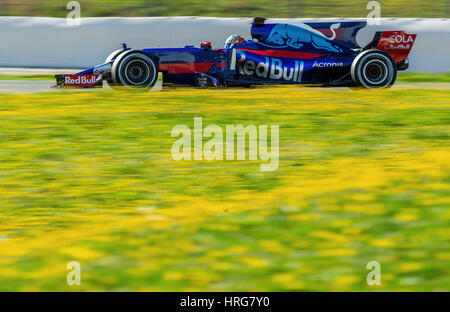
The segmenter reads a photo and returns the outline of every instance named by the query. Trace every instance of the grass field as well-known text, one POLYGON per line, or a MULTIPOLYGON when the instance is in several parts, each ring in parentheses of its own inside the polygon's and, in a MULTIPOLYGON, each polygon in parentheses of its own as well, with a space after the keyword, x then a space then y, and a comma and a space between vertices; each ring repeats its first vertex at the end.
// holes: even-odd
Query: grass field
POLYGON ((55 80, 55 75, 47 74, 28 74, 16 75, 4 74, 0 74, 0 81, 47 81, 51 80, 51 81, 55 80))
POLYGON ((313 88, 280 87, 255 90, 173 90, 149 94, 121 92, 40 94, 36 95, 1 95, 0 126, 0 291, 27 291, 42 290, 85 291, 89 290, 228 291, 340 290, 363 291, 450 291, 450 285, 450 128, 450 90, 423 90, 406 87, 394 90, 346 92, 313 88), (280 163, 277 172, 259 172, 260 161, 175 161, 171 158, 172 128, 180 123, 193 127, 193 118, 202 116, 204 125, 251 124, 278 124, 280 128, 280 163), (70 287, 66 283, 66 264, 72 260, 80 261, 82 268, 82 285, 70 287), (366 264, 373 260, 380 261, 382 286, 370 287, 366 285, 366 264))
MULTIPOLYGON (((367 8, 368 0, 323 0, 319 2, 310 0, 284 0, 279 1, 263 0, 248 0, 244 2, 236 0, 219 0, 213 1, 199 0, 84 0, 80 4, 82 17, 113 16, 125 16, 129 17, 154 16, 206 16, 229 17, 243 16, 286 17, 365 17, 369 12, 367 8)), ((383 17, 449 17, 450 3, 446 0, 382 0, 381 5, 381 12, 383 17)), ((2 15, 66 17, 69 11, 66 9, 67 1, 61 0, 47 0, 43 1, 23 0, 0 0, 2 15)))
POLYGON ((397 81, 395 82, 406 83, 419 83, 424 82, 429 83, 427 82, 438 83, 450 83, 450 73, 437 74, 425 73, 398 73, 397 81))

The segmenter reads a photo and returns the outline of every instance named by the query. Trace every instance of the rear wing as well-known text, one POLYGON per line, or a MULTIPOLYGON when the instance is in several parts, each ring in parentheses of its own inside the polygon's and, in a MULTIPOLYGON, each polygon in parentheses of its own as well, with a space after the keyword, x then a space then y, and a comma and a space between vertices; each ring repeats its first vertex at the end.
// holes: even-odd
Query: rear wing
POLYGON ((363 49, 374 48, 385 52, 389 54, 393 59, 396 64, 400 63, 406 60, 411 50, 417 36, 417 34, 407 34, 403 31, 385 31, 381 32, 376 32, 374 38, 370 44, 363 49))

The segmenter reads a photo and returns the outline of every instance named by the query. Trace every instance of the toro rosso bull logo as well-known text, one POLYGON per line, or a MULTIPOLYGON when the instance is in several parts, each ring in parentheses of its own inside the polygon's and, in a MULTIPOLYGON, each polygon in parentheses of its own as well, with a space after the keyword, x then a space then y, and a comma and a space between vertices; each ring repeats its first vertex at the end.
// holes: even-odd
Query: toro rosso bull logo
POLYGON ((342 52, 342 49, 336 45, 330 40, 324 36, 320 34, 314 33, 305 29, 296 26, 285 24, 276 24, 273 28, 265 40, 265 43, 280 46, 287 46, 292 47, 298 49, 306 44, 310 44, 316 48, 332 52, 342 52))
POLYGON ((245 51, 233 49, 230 69, 234 71, 235 70, 241 75, 246 76, 257 77, 261 79, 281 80, 286 81, 301 82, 304 68, 304 61, 294 60, 289 63, 291 64, 283 64, 283 61, 279 58, 265 56, 267 57, 262 58, 255 55, 246 55, 245 51))

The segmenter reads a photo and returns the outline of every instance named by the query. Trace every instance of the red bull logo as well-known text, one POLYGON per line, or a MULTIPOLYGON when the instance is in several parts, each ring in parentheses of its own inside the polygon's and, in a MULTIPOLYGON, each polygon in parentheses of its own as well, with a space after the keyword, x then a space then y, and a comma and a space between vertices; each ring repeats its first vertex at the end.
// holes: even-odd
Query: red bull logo
POLYGON ((301 82, 304 68, 304 61, 295 60, 293 64, 286 66, 280 58, 272 57, 265 57, 263 61, 257 61, 257 59, 248 59, 244 51, 233 49, 230 67, 231 70, 236 70, 241 75, 246 76, 250 76, 267 79, 301 82))
POLYGON ((97 74, 92 74, 94 75, 65 75, 64 80, 65 87, 66 86, 75 86, 80 87, 78 86, 85 87, 91 87, 95 86, 97 82, 101 75, 97 74))

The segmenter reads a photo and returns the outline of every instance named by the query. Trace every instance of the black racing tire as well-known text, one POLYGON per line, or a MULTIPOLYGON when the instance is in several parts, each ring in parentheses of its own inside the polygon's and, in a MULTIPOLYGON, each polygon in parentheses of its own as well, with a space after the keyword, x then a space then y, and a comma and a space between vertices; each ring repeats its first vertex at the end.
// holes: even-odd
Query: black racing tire
MULTIPOLYGON (((125 52, 127 52, 122 49, 118 49, 120 50, 116 50, 109 54, 105 60, 104 64, 105 63, 113 62, 119 55, 125 52)), ((117 85, 117 83, 112 80, 112 77, 110 77, 107 81, 106 79, 107 84, 112 88, 115 88, 117 85)))
POLYGON ((396 65, 392 58, 388 54, 383 51, 372 49, 363 52, 356 57, 353 62, 351 68, 351 76, 355 86, 361 86, 370 89, 377 89, 390 88, 395 82, 397 75, 396 65))
POLYGON ((116 50, 110 53, 105 60, 104 64, 105 63, 111 62, 113 61, 121 54, 125 52, 127 52, 122 49, 118 49, 120 50, 116 50))
POLYGON ((143 51, 135 50, 130 50, 121 54, 114 60, 111 71, 112 85, 117 86, 122 86, 130 88, 142 89, 147 90, 154 86, 158 77, 158 72, 155 60, 143 51))

